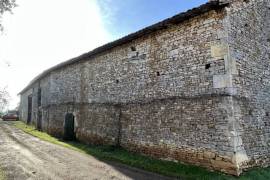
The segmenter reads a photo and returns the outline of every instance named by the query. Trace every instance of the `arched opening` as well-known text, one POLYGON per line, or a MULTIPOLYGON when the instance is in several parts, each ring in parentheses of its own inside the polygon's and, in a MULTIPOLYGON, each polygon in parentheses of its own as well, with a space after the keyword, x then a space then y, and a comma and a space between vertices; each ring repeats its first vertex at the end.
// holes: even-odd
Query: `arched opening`
POLYGON ((74 128, 75 118, 73 114, 69 113, 68 114, 67 113, 65 117, 64 128, 64 140, 71 141, 76 140, 75 130, 74 128))

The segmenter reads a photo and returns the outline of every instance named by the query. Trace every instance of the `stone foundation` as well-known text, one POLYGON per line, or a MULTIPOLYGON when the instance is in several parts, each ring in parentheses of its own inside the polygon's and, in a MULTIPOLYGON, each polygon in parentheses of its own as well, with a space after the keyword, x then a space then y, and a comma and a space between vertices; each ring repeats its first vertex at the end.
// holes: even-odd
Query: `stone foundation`
POLYGON ((165 145, 163 146, 139 146, 135 144, 131 144, 129 143, 124 145, 125 148, 133 152, 135 152, 150 156, 156 158, 164 160, 174 161, 204 167, 211 171, 220 171, 226 173, 227 173, 238 176, 242 171, 236 165, 232 160, 232 157, 221 156, 216 152, 212 152, 211 150, 201 149, 202 150, 188 148, 188 147, 180 149, 175 147, 169 147, 165 145))

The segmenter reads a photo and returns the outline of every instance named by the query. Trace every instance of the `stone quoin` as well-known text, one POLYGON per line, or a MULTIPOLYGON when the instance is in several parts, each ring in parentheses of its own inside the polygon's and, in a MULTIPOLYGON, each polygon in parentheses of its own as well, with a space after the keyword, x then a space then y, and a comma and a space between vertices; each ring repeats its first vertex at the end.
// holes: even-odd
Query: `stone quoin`
POLYGON ((60 137, 70 134, 80 141, 91 144, 117 145, 132 151, 137 152, 157 158, 188 163, 239 176, 243 171, 253 167, 264 167, 270 165, 270 21, 270 0, 230 0, 216 1, 212 0, 205 4, 165 20, 53 67, 45 71, 35 78, 26 88, 21 91, 20 118, 55 136, 60 137), (69 128, 74 132, 67 132, 69 128))

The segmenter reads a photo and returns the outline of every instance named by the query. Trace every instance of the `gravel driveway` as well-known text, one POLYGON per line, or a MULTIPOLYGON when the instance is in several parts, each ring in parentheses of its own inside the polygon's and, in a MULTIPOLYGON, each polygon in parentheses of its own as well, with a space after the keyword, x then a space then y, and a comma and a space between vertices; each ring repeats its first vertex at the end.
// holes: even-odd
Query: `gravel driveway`
POLYGON ((0 166, 4 171, 8 180, 49 180, 87 180, 98 179, 96 180, 105 179, 134 179, 143 180, 147 179, 151 180, 166 179, 170 179, 165 177, 150 173, 144 171, 113 163, 108 163, 98 160, 91 156, 80 153, 63 147, 46 142, 27 134, 11 125, 11 123, 0 120, 0 166))

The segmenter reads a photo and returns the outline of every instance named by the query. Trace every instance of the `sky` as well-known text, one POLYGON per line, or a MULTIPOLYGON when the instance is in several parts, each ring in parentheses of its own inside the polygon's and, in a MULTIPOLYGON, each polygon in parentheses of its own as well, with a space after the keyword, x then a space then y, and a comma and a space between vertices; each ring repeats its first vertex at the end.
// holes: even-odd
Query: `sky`
POLYGON ((19 98, 18 93, 35 77, 43 71, 55 65, 89 51, 104 44, 112 41, 177 14, 207 2, 207 0, 17 0, 18 7, 13 10, 13 14, 6 13, 3 17, 4 32, 0 36, 0 88, 6 87, 11 96, 9 109, 15 108, 19 102, 19 98))

